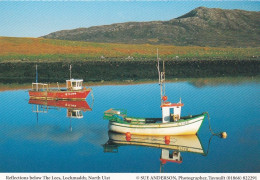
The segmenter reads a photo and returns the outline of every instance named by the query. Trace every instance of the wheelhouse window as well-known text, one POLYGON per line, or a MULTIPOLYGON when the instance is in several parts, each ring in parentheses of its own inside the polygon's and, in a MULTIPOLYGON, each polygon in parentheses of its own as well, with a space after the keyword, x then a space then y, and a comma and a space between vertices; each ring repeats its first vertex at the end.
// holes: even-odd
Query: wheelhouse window
POLYGON ((81 87, 82 86, 82 82, 80 81, 75 81, 77 82, 72 82, 72 87, 81 87))
POLYGON ((83 81, 82 79, 71 79, 66 81, 67 83, 67 88, 70 88, 68 89, 72 88, 72 90, 78 90, 82 89, 83 81))
POLYGON ((81 82, 77 82, 77 87, 81 87, 82 86, 82 82, 80 81, 81 82))

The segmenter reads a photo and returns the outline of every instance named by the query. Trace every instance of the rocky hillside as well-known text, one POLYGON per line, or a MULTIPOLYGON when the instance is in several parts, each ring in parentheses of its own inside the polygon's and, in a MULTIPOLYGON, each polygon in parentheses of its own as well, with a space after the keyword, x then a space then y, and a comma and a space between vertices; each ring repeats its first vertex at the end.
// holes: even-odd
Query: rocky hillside
POLYGON ((121 23, 101 26, 97 26, 86 28, 81 28, 70 30, 64 30, 51 33, 43 37, 45 38, 56 39, 82 41, 101 42, 123 43, 138 44, 142 43, 159 44, 167 44, 183 46, 187 46, 191 45, 202 46, 224 47, 228 46, 235 47, 260 47, 260 12, 247 11, 241 10, 227 10, 212 8, 199 7, 180 17, 167 21, 135 22, 121 23))

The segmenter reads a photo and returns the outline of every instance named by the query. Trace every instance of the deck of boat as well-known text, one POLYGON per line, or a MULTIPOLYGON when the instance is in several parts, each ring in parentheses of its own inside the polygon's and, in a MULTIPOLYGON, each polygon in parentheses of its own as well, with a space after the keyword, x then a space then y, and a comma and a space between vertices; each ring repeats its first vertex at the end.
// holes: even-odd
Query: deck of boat
MULTIPOLYGON (((124 120, 130 123, 162 123, 162 118, 145 118, 129 117, 125 117, 124 120)), ((198 116, 203 115, 201 114, 197 115, 192 115, 194 116, 190 115, 186 116, 180 118, 180 120, 188 120, 192 118, 196 118, 198 116)), ((170 121, 170 122, 174 122, 173 117, 172 115, 170 121)))

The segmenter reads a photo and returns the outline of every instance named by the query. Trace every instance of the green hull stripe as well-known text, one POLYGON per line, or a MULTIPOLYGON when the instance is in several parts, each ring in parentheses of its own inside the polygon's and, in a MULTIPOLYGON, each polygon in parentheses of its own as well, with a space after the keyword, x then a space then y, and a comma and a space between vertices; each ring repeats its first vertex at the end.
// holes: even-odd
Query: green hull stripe
MULTIPOLYGON (((174 126, 162 127, 139 127, 141 126, 145 126, 150 125, 153 123, 142 124, 129 124, 117 122, 111 122, 110 120, 110 125, 111 125, 127 128, 133 128, 137 129, 135 128, 142 129, 149 129, 147 128, 152 129, 150 128, 154 129, 161 128, 159 129, 164 128, 176 128, 178 127, 190 125, 195 123, 199 121, 202 121, 203 122, 205 118, 205 117, 203 114, 204 118, 202 120, 198 120, 194 122, 183 125, 174 126), (119 124, 130 125, 128 126, 132 125, 136 126, 137 125, 137 127, 133 127, 123 126, 119 124), (117 124, 112 124, 114 123, 119 123, 117 124)), ((176 122, 172 123, 166 123, 169 124, 175 124, 176 122)), ((189 121, 193 120, 195 119, 191 119, 189 121)), ((196 118, 198 118, 197 116, 196 118)), ((161 122, 160 124, 162 124, 161 122)))

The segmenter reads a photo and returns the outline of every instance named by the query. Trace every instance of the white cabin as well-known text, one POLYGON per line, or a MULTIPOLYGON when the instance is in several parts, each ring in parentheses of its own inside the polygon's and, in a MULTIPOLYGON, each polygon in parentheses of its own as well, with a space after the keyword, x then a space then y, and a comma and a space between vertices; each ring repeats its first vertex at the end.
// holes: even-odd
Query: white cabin
POLYGON ((77 110, 67 109, 67 117, 70 118, 74 118, 79 119, 83 118, 83 114, 81 110, 77 110))
POLYGON ((46 91, 47 90, 48 92, 49 88, 49 84, 41 83, 32 83, 32 91, 46 91))
POLYGON ((83 79, 69 79, 71 80, 66 80, 66 88, 69 90, 82 90, 83 88, 82 83, 83 85, 83 79))
POLYGON ((161 159, 162 164, 166 164, 166 162, 171 162, 182 163, 182 159, 181 155, 179 151, 171 151, 167 149, 162 149, 161 154, 160 161, 161 159))
POLYGON ((181 115, 181 108, 184 104, 180 102, 177 103, 163 102, 161 106, 162 110, 162 123, 168 123, 172 121, 170 120, 177 121, 180 119, 181 115))

